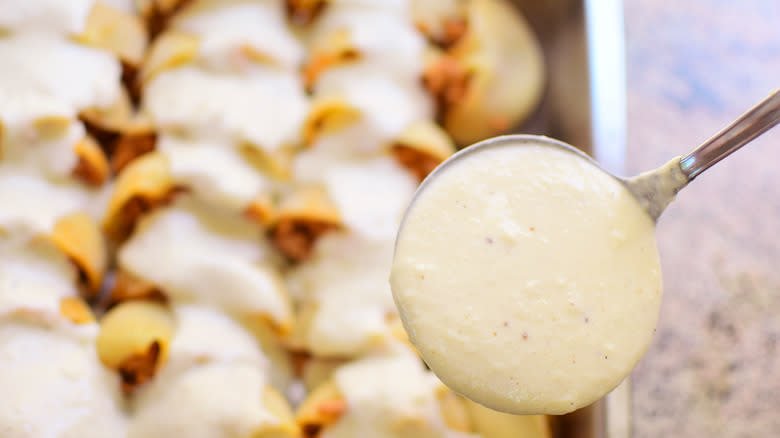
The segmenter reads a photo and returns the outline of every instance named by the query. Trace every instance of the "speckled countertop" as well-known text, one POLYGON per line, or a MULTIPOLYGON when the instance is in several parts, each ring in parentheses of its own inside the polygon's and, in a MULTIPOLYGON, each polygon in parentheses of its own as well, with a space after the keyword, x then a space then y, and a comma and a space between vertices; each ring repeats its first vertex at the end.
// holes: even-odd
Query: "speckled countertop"
MULTIPOLYGON (((664 272, 665 294, 658 331, 649 352, 634 372, 634 437, 767 437, 780 435, 780 127, 705 173, 684 190, 659 221, 658 236, 664 272)), ((628 74, 629 169, 632 173, 660 165, 675 155, 684 154, 780 85, 780 0, 625 0, 628 74)))

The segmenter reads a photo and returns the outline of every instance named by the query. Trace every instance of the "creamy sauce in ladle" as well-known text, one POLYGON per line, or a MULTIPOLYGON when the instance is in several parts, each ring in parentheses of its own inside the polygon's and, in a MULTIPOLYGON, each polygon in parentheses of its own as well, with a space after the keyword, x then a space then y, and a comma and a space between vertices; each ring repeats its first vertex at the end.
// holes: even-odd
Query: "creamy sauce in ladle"
POLYGON ((648 346, 656 325, 661 298, 661 273, 654 235, 654 221, 623 184, 579 155, 569 151, 523 140, 485 149, 457 160, 429 181, 409 209, 397 241, 391 280, 393 292, 410 338, 432 370, 451 388, 491 408, 512 413, 565 413, 592 403, 616 386, 631 371, 648 346))
POLYGON ((390 283, 397 306, 410 339, 429 366, 448 387, 489 408, 514 414, 562 414, 590 404, 614 388, 629 374, 646 350, 655 330, 662 292, 659 258, 654 236, 655 221, 681 188, 702 172, 780 122, 780 92, 775 92, 684 158, 676 158, 660 168, 629 179, 614 177, 571 146, 541 136, 510 136, 488 140, 456 154, 433 172, 418 190, 398 233, 390 283))

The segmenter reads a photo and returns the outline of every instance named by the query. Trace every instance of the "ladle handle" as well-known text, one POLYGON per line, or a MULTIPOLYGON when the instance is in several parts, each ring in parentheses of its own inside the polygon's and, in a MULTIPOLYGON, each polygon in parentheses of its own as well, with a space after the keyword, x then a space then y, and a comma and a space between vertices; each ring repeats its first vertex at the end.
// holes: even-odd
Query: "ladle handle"
POLYGON ((780 122, 780 89, 776 91, 749 110, 728 126, 716 134, 689 154, 680 160, 680 167, 691 181, 699 174, 776 125, 780 122))

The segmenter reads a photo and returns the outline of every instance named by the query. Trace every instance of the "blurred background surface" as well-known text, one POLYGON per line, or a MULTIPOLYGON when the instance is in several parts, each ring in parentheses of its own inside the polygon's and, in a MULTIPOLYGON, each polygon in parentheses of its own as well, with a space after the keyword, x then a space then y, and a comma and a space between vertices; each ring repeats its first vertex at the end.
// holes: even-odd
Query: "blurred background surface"
MULTIPOLYGON (((777 407, 780 403, 780 127, 765 136, 703 174, 682 192, 660 220, 657 231, 664 268, 665 295, 658 331, 649 352, 634 373, 634 437, 777 437, 780 423, 777 407)), ((628 169, 632 174, 662 164, 675 155, 685 154, 780 85, 780 0, 625 0, 628 92, 628 169)))

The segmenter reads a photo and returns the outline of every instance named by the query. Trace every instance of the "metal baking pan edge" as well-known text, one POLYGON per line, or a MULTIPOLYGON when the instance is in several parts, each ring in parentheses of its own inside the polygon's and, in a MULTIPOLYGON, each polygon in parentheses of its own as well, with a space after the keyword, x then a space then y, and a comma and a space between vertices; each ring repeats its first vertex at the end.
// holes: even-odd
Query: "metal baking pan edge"
MULTIPOLYGON (((619 175, 626 174, 626 75, 625 46, 623 6, 621 0, 585 0, 585 8, 590 90, 590 106, 593 156, 609 171, 619 175)), ((630 377, 604 398, 605 408, 602 412, 604 428, 602 434, 607 438, 628 438, 632 435, 631 402, 631 381, 630 377)))

